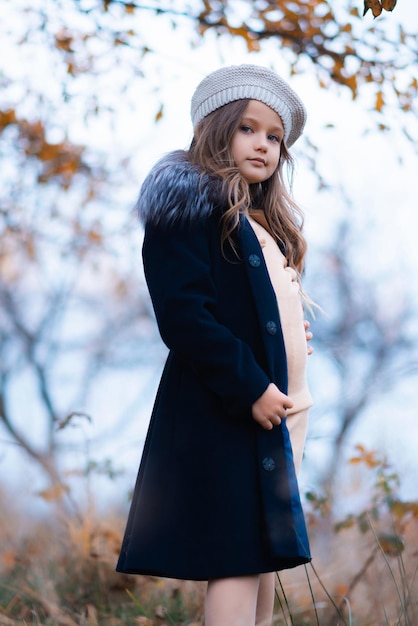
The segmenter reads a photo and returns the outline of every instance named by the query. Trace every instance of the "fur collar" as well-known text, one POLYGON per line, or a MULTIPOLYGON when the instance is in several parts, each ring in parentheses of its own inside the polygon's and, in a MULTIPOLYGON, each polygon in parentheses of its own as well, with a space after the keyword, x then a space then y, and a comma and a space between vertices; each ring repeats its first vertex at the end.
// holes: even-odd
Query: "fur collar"
POLYGON ((143 182, 136 206, 141 221, 145 224, 169 226, 176 222, 189 222, 196 219, 206 218, 213 213, 220 203, 221 184, 219 178, 205 174, 201 175, 200 170, 189 163, 186 151, 178 150, 165 155, 152 169, 143 182))

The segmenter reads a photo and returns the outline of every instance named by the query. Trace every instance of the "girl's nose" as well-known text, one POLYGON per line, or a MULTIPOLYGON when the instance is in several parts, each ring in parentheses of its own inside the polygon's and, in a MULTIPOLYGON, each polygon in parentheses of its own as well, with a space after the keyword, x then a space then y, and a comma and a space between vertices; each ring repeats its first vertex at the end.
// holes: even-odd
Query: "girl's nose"
POLYGON ((255 140, 255 145, 256 149, 266 151, 268 147, 267 137, 261 133, 256 135, 255 140))

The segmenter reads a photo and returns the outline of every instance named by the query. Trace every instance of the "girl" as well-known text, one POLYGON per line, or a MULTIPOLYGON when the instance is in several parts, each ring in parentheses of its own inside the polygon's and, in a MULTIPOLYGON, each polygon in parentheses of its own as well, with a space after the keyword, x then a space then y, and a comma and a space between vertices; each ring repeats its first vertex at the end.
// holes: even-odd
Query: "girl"
POLYGON ((251 64, 221 68, 205 78, 197 87, 190 106, 195 135, 188 151, 176 151, 163 158, 145 179, 138 202, 139 214, 145 226, 143 253, 145 273, 161 336, 169 349, 146 440, 118 566, 120 572, 208 581, 205 609, 205 626, 251 626, 271 623, 274 597, 274 571, 309 562, 310 552, 296 478, 304 444, 310 396, 306 383, 305 366, 307 348, 299 286, 306 246, 301 230, 301 215, 284 186, 282 169, 290 160, 288 149, 302 133, 306 118, 305 107, 289 85, 270 70, 251 64))

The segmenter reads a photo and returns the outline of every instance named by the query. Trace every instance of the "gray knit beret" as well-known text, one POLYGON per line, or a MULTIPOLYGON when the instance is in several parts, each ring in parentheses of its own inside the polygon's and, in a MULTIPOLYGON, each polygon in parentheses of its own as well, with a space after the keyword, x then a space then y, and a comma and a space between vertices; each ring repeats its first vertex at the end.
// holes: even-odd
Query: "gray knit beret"
POLYGON ((191 100, 191 117, 194 128, 205 117, 215 110, 233 101, 244 99, 252 99, 260 101, 272 108, 281 118, 284 129, 284 141, 289 148, 301 135, 306 121, 306 110, 300 98, 286 82, 274 72, 264 67, 246 64, 236 66, 231 66, 218 69, 204 78, 197 87, 191 100))

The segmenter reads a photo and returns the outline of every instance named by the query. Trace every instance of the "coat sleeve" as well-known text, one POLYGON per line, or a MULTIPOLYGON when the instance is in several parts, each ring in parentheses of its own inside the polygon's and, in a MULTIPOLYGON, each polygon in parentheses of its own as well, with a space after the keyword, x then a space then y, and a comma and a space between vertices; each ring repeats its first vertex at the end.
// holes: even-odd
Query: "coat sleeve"
POLYGON ((160 333, 167 347, 189 363, 197 372, 203 383, 222 400, 230 413, 235 414, 249 411, 253 403, 263 394, 270 382, 269 378, 257 362, 249 345, 233 334, 230 329, 217 319, 216 310, 217 293, 211 272, 209 241, 209 232, 214 226, 211 220, 198 220, 186 223, 172 223, 168 228, 155 225, 146 226, 143 248, 144 270, 160 333))

